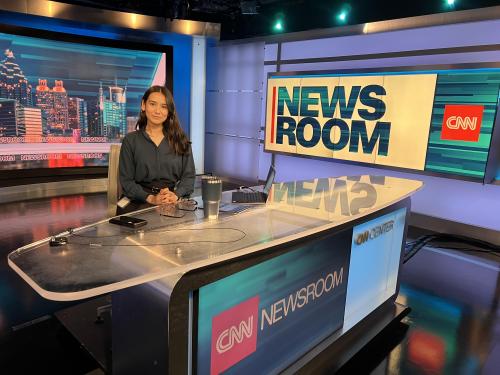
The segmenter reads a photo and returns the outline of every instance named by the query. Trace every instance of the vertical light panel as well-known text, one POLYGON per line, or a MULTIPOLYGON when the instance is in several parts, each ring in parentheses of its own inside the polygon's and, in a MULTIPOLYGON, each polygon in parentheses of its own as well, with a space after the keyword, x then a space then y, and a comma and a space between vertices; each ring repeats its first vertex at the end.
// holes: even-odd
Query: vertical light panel
POLYGON ((206 75, 205 65, 206 57, 206 39, 203 37, 193 37, 192 50, 191 99, 191 106, 190 139, 192 143, 192 147, 195 165, 196 174, 204 174, 205 130, 205 109, 206 75))
MULTIPOLYGON (((264 152, 264 143, 265 127, 266 115, 267 85, 267 81, 268 73, 273 73, 277 71, 277 65, 264 65, 264 68, 262 80, 262 100, 263 110, 261 111, 260 124, 259 141, 258 164, 259 168, 258 173, 258 179, 264 181, 267 176, 269 168, 272 162, 272 154, 268 152, 264 152)), ((271 45, 275 48, 269 48, 267 44, 265 47, 265 59, 277 59, 277 45, 271 45)))
POLYGON ((351 246, 351 256, 349 270, 349 278, 345 310, 344 331, 347 331, 387 300, 396 292, 402 243, 405 225, 406 208, 402 208, 391 213, 353 227, 353 240, 351 246), (378 230, 378 237, 371 234, 378 230))
POLYGON ((258 178, 260 123, 262 103, 262 81, 264 66, 264 43, 260 42, 237 44, 225 42, 211 44, 209 40, 206 53, 207 57, 206 92, 206 117, 205 172, 231 178, 248 183, 255 183, 258 178))

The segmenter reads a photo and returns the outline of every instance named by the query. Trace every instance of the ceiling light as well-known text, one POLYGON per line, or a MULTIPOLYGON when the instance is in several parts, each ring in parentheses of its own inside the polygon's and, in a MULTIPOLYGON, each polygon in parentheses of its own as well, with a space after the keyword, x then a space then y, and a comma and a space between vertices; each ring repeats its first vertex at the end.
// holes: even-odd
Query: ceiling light
POLYGON ((349 4, 343 4, 336 16, 337 23, 339 23, 343 24, 348 22, 349 15, 352 8, 349 4))
POLYGON ((273 30, 279 32, 284 30, 282 29, 284 29, 282 20, 277 20, 274 25, 273 28, 273 30))

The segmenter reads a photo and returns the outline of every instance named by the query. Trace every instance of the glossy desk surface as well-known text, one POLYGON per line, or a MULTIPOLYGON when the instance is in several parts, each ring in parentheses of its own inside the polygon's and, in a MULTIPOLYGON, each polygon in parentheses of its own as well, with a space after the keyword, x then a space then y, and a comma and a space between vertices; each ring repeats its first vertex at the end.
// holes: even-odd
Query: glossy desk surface
MULTIPOLYGON (((424 185, 420 181, 378 176, 350 176, 352 177, 328 178, 274 184, 266 205, 256 205, 239 214, 221 213, 218 219, 211 221, 204 219, 202 210, 190 211, 179 211, 185 215, 179 218, 162 216, 159 207, 139 211, 133 215, 147 220, 148 224, 138 229, 131 229, 108 223, 108 219, 59 234, 68 238, 68 244, 50 248, 49 238, 17 249, 8 255, 9 265, 43 297, 53 300, 74 300, 91 297, 188 271, 283 243, 343 224, 384 208, 409 196, 424 185)), ((231 192, 224 192, 222 201, 230 202, 231 192)))

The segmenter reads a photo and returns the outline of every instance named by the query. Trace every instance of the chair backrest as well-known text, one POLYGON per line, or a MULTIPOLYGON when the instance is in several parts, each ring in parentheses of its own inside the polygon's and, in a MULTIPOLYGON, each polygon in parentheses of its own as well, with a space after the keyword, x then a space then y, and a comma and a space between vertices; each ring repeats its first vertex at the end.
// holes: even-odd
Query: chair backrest
POLYGON ((116 204, 122 193, 121 188, 119 177, 119 159, 121 144, 112 144, 110 147, 109 157, 108 172, 108 186, 107 195, 108 207, 112 208, 116 208, 116 204))

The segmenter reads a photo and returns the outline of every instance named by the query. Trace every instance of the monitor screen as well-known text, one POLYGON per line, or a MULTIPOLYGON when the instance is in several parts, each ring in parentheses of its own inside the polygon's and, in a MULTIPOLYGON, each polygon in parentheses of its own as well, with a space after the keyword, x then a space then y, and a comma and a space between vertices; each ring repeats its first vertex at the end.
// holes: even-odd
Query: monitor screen
POLYGON ((360 164, 369 164, 378 168, 397 169, 476 181, 489 181, 493 177, 487 168, 494 132, 500 88, 500 68, 481 68, 470 64, 460 69, 450 69, 446 66, 424 67, 411 70, 407 67, 382 69, 374 68, 365 70, 290 72, 269 73, 267 85, 265 144, 265 151, 360 164))
POLYGON ((2 28, 0 34, 0 123, 0 170, 5 171, 35 171, 45 169, 49 175, 51 170, 72 168, 107 167, 110 144, 119 143, 128 132, 134 131, 140 107, 140 101, 145 90, 152 85, 165 85, 172 89, 172 46, 152 46, 143 44, 43 32, 43 38, 31 36, 29 32, 13 33, 8 29, 2 28))

